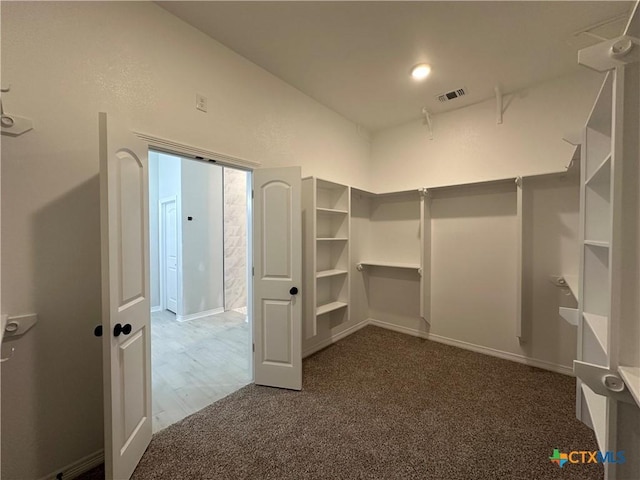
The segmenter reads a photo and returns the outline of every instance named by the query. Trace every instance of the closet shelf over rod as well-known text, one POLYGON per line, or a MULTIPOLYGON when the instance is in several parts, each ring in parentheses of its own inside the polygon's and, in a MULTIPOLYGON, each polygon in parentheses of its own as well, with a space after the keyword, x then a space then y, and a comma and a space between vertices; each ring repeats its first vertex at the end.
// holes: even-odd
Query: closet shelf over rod
POLYGON ((406 269, 415 270, 421 275, 422 273, 422 269, 420 265, 416 264, 399 263, 391 262, 382 262, 369 261, 365 262, 359 262, 356 267, 358 271, 362 271, 365 266, 379 267, 394 268, 406 269))
POLYGON ((344 214, 344 215, 348 214, 348 210, 337 209, 325 208, 317 207, 316 209, 317 213, 324 214, 344 214))

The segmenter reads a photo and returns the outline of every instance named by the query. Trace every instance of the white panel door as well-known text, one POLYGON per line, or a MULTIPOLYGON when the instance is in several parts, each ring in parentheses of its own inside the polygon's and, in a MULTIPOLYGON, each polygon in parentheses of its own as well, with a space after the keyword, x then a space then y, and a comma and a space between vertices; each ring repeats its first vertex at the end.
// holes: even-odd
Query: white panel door
POLYGON ((99 113, 101 207, 102 297, 105 438, 105 461, 106 479, 129 479, 149 443, 152 435, 151 395, 149 269, 148 174, 147 145, 105 114, 99 113))
POLYGON ((175 199, 168 201, 164 202, 162 210, 163 214, 162 224, 163 228, 164 264, 164 280, 165 308, 177 314, 178 276, 178 228, 177 203, 175 199))
POLYGON ((256 384, 298 390, 302 388, 302 357, 301 353, 302 331, 301 326, 302 300, 299 292, 302 278, 301 265, 302 261, 301 240, 301 171, 299 167, 259 169, 253 171, 253 192, 254 196, 253 213, 254 302, 253 307, 254 331, 254 375, 256 384))

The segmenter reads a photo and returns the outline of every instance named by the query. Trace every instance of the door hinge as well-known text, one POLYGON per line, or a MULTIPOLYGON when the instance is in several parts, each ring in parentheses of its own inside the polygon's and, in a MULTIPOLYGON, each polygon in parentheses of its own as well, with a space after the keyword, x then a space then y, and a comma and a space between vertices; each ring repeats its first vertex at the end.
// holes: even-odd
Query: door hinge
POLYGON ((255 352, 255 343, 253 343, 252 346, 252 351, 255 352))
POLYGON ((252 195, 251 196, 253 200, 255 197, 255 193, 253 189, 252 191, 252 195))
POLYGON ((252 267, 252 276, 255 276, 255 267, 252 267))

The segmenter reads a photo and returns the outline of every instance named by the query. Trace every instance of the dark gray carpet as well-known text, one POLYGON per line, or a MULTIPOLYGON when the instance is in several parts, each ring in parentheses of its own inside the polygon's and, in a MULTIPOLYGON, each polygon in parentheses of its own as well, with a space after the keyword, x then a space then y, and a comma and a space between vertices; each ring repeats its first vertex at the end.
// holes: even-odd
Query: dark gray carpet
POLYGON ((134 480, 159 479, 420 479, 448 480, 497 479, 603 479, 602 465, 567 464, 561 469, 548 460, 555 447, 566 453, 572 450, 598 450, 593 432, 575 418, 575 380, 565 376, 373 327, 367 327, 304 361, 304 391, 293 392, 250 385, 155 435, 133 476, 134 480))

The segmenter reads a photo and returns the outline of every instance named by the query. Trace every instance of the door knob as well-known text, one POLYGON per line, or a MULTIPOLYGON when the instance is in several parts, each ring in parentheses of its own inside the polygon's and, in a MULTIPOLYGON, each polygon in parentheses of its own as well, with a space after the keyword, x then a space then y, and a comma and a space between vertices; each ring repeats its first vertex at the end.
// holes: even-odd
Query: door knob
POLYGON ((298 291, 299 291, 297 287, 292 287, 289 292, 292 295, 297 295, 298 291))
POLYGON ((94 335, 97 337, 101 337, 103 334, 103 326, 101 325, 99 325, 95 327, 94 331, 94 335))
POLYGON ((114 336, 118 337, 121 334, 127 335, 131 333, 132 329, 131 325, 126 323, 123 327, 120 323, 117 323, 114 327, 114 336))

